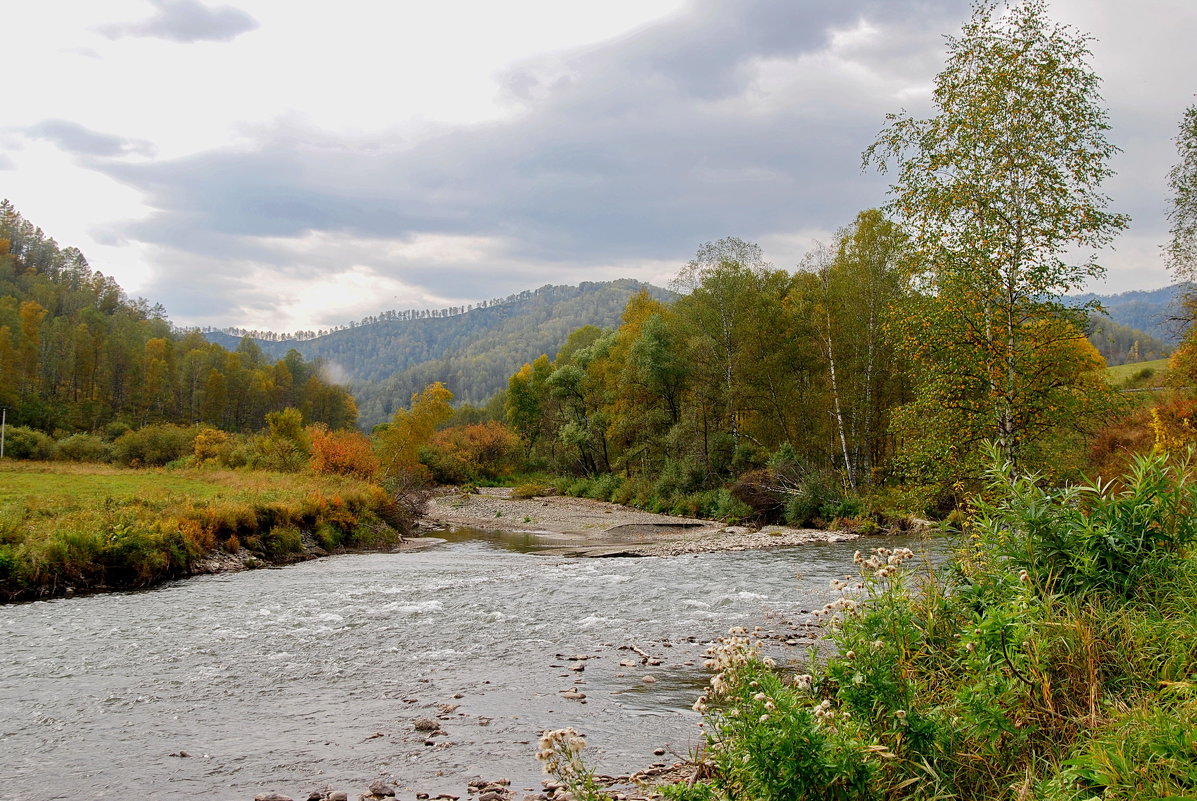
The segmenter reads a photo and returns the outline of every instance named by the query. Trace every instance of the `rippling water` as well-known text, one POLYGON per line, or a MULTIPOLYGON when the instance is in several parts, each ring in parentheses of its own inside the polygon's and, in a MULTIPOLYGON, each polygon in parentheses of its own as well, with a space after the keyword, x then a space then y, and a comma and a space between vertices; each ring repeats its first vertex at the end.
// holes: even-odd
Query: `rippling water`
MULTIPOLYGON (((515 789, 537 786, 541 776, 533 755, 539 730, 571 725, 588 734, 590 763, 613 775, 650 765, 657 747, 682 756, 697 742, 697 715, 688 709, 706 677, 700 663, 706 643, 734 625, 783 627, 829 599, 828 581, 849 571, 856 543, 687 557, 564 560, 524 553, 528 539, 461 535, 442 545, 417 552, 342 556, 283 568, 190 579, 145 592, 100 595, 0 607, 0 800, 194 797, 243 800, 270 789, 303 798, 314 789, 345 789, 354 797, 376 778, 388 779, 408 791, 463 793, 469 776, 510 777, 515 789), (439 716, 445 735, 429 746, 412 722, 439 716), (658 667, 639 666, 630 644, 664 660, 658 667), (561 698, 561 692, 575 687, 587 695, 586 703, 561 698), (557 656, 592 656, 573 663, 557 656), (459 705, 448 714, 438 704, 459 705)), ((802 659, 806 645, 788 649, 802 659)))

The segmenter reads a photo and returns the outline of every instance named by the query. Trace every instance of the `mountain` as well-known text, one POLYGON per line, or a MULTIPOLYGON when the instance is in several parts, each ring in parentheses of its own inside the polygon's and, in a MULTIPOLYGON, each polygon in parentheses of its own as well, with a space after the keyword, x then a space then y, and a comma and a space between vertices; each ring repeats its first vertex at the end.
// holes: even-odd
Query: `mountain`
MULTIPOLYGON (((320 360, 326 373, 349 380, 358 403, 360 424, 368 430, 372 425, 388 420, 396 409, 407 404, 411 395, 433 381, 444 381, 459 402, 480 403, 506 387, 508 378, 524 364, 545 353, 552 358, 572 331, 584 325, 615 327, 629 298, 642 290, 661 300, 673 297, 667 290, 627 278, 608 282, 584 282, 578 286, 545 286, 472 308, 413 313, 387 312, 358 324, 316 337, 287 339, 261 335, 253 340, 268 357, 278 358, 293 348, 307 360, 320 360)), ((209 341, 236 347, 243 333, 205 332, 209 341)))
POLYGON ((1179 343, 1185 324, 1178 319, 1182 312, 1180 301, 1187 292, 1192 291, 1193 285, 1184 283, 1153 290, 1130 291, 1111 295, 1100 295, 1093 293, 1070 296, 1065 300, 1079 304, 1094 301, 1098 301, 1114 322, 1143 332, 1173 347, 1179 343))
POLYGON ((1167 357, 1173 349, 1168 344, 1144 331, 1121 324, 1103 314, 1091 313, 1089 317, 1089 326, 1088 339, 1103 357, 1109 366, 1155 360, 1167 357))

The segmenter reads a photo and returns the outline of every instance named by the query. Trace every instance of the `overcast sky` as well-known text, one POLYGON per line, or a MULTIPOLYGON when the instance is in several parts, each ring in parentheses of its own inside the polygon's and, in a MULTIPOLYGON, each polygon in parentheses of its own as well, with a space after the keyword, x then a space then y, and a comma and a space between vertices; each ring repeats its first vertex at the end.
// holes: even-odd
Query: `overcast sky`
MULTIPOLYGON (((886 177, 860 171, 860 155, 892 111, 928 112, 929 85, 944 60, 943 34, 956 33, 970 12, 965 0, 439 0, 309 2, 302 0, 41 0, 6 9, 8 79, 0 122, 0 193, 61 244, 79 246, 95 269, 114 276, 132 293, 162 303, 177 324, 293 329, 326 327, 387 309, 456 305, 544 285, 629 276, 664 284, 704 241, 732 235, 760 243, 775 266, 792 268, 815 240, 826 240, 860 210, 885 202, 886 177)), ((1094 67, 1103 78, 1114 142, 1123 149, 1106 190, 1133 224, 1103 259, 1110 271, 1101 293, 1169 284, 1158 250, 1165 239, 1165 174, 1176 157, 1172 137, 1197 88, 1197 4, 1191 0, 1054 0, 1052 16, 1094 36, 1094 67)))

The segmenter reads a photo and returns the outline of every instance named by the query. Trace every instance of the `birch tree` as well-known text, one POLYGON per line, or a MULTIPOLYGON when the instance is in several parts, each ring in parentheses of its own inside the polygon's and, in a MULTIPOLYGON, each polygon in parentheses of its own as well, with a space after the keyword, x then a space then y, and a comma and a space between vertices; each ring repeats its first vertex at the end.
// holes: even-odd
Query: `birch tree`
POLYGON ((1188 107, 1184 114, 1176 141, 1179 160, 1169 173, 1168 183, 1171 194, 1167 215, 1170 225, 1170 240, 1165 249, 1169 265, 1178 277, 1190 281, 1197 279, 1197 104, 1188 107))
POLYGON ((977 2, 960 35, 948 38, 946 67, 935 77, 932 98, 937 114, 924 120, 895 113, 864 155, 865 164, 897 168, 889 209, 911 237, 912 257, 907 275, 912 287, 923 296, 925 316, 904 332, 922 375, 917 397, 923 419, 911 430, 913 436, 946 434, 933 428, 941 409, 959 411, 949 425, 968 429, 946 433, 964 440, 992 439, 1006 458, 1017 464, 1027 438, 1043 433, 1035 421, 1062 403, 1058 371, 1038 369, 1079 334, 1078 325, 1045 324, 1070 318, 1059 297, 1105 274, 1095 255, 1127 224, 1127 217, 1107 211, 1108 199, 1100 189, 1117 148, 1107 140, 1108 119, 1099 92, 1099 79, 1090 66, 1089 36, 1049 19, 1045 1, 1033 0, 1005 4, 984 0, 977 2))

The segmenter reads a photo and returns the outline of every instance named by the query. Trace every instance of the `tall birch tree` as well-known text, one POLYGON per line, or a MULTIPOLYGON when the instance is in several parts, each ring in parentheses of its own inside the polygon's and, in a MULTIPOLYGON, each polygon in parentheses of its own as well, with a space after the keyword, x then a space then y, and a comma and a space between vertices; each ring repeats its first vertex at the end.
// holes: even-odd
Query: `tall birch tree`
POLYGON ((1117 148, 1107 140, 1108 120, 1099 91, 1100 80, 1090 66, 1089 36, 1050 20, 1044 0, 1002 3, 980 0, 958 36, 947 37, 947 64, 934 80, 932 98, 937 114, 924 120, 894 113, 864 157, 865 164, 896 168, 890 211, 907 231, 913 246, 908 278, 922 298, 923 314, 903 332, 921 373, 912 437, 939 437, 942 443, 994 440, 1006 458, 1017 464, 1026 444, 1045 433, 1040 423, 1075 398, 1071 386, 1060 384, 1061 371, 1042 367, 1069 352, 1080 330, 1059 298, 1105 274, 1095 255, 1127 224, 1127 217, 1107 211, 1108 199, 1100 189, 1117 148))

